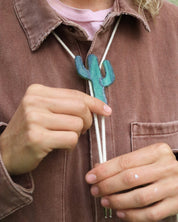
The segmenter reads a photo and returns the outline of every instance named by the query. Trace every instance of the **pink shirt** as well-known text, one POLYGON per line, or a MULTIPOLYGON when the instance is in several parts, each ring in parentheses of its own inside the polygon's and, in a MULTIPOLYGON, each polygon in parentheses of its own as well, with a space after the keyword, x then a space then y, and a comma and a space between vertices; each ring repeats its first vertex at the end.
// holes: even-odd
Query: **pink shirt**
POLYGON ((103 23, 108 13, 112 11, 112 8, 97 11, 93 12, 92 10, 88 9, 80 9, 71 7, 62 3, 61 1, 57 0, 47 0, 47 1, 52 8, 59 14, 63 17, 69 20, 78 24, 79 25, 87 32, 88 36, 88 40, 92 40, 95 34, 103 23))

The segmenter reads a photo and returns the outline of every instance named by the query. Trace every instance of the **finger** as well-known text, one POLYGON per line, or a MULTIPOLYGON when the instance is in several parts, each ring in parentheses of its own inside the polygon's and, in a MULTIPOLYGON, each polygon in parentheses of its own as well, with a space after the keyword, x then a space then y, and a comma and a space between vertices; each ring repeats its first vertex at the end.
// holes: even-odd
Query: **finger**
POLYGON ((175 173, 175 167, 177 167, 177 162, 173 162, 168 164, 167 165, 158 163, 154 164, 146 165, 141 167, 133 168, 123 171, 120 173, 106 179, 96 184, 91 187, 91 193, 95 196, 103 196, 118 192, 129 190, 129 189, 143 185, 149 184, 159 180, 162 178, 174 175, 175 173))
MULTIPOLYGON (((92 121, 92 117, 90 107, 85 103, 81 100, 75 98, 71 99, 71 98, 66 99, 62 98, 58 99, 47 98, 35 96, 31 97, 31 96, 26 98, 24 102, 23 102, 26 115, 28 115, 35 110, 36 111, 50 113, 50 112, 58 114, 64 114, 77 116, 82 118, 84 122, 84 128, 83 130, 85 131, 91 127, 92 121)), ((100 100, 99 104, 93 105, 93 111, 95 111, 99 113, 104 115, 102 111, 100 110, 102 102, 100 100)), ((102 109, 104 109, 103 106, 102 109)))
POLYGON ((82 101, 89 107, 90 111, 99 115, 107 116, 111 115, 112 110, 111 109, 109 106, 100 100, 96 98, 90 96, 84 93, 77 90, 68 89, 58 88, 54 88, 41 85, 37 84, 32 84, 27 90, 26 95, 31 95, 40 97, 57 99, 61 98, 68 99, 66 98, 74 99, 78 99, 82 101))
POLYGON ((91 184, 92 184, 96 183, 121 172, 128 169, 146 165, 151 164, 159 160, 163 161, 170 156, 175 159, 175 158, 170 148, 167 144, 161 143, 157 143, 159 144, 154 144, 130 153, 117 157, 106 162, 98 166, 90 171, 86 174, 86 181, 91 184))
POLYGON ((35 112, 33 111, 28 117, 28 122, 30 122, 32 124, 36 124, 44 127, 45 128, 49 130, 60 131, 74 131, 80 134, 83 129, 84 125, 83 120, 82 118, 76 116, 60 114, 50 113, 35 112))
POLYGON ((79 98, 81 99, 86 94, 82 92, 77 90, 71 89, 62 88, 58 88, 50 87, 38 84, 33 84, 29 86, 26 92, 26 94, 38 96, 42 97, 55 98, 73 98, 79 98))
POLYGON ((124 211, 117 211, 117 216, 127 221, 136 222, 148 222, 159 221, 169 216, 172 216, 177 214, 178 212, 178 196, 173 196, 175 197, 168 198, 151 206, 146 208, 136 209, 132 209, 124 211))
POLYGON ((70 115, 78 117, 83 119, 83 131, 85 131, 91 127, 92 121, 92 115, 87 105, 80 100, 76 99, 62 99, 64 98, 59 99, 55 99, 39 97, 34 101, 34 97, 32 103, 32 105, 29 106, 31 107, 26 110, 29 110, 25 112, 26 117, 25 117, 30 124, 31 119, 33 119, 35 115, 35 111, 38 116, 39 113, 44 113, 51 114, 51 113, 55 114, 59 114, 70 115), (33 108, 36 107, 38 108, 33 108))
POLYGON ((73 149, 76 145, 78 141, 78 137, 79 137, 77 133, 72 131, 56 131, 46 130, 40 127, 36 126, 34 126, 28 133, 26 138, 28 142, 27 143, 33 150, 34 148, 34 153, 39 154, 39 159, 41 159, 54 149, 73 149))
POLYGON ((77 116, 83 119, 83 130, 85 131, 91 127, 92 121, 92 116, 90 111, 87 105, 85 104, 81 101, 77 99, 60 99, 60 101, 54 100, 47 104, 48 107, 47 108, 52 112, 58 114, 58 113, 61 114, 77 116))
POLYGON ((50 147, 52 149, 73 149, 77 145, 79 136, 78 135, 76 132, 72 131, 48 131, 48 133, 46 135, 46 139, 44 140, 44 144, 46 144, 46 147, 50 147))
POLYGON ((141 208, 145 207, 162 200, 168 197, 173 196, 177 194, 177 183, 178 181, 176 177, 171 177, 171 178, 164 180, 162 180, 153 184, 143 187, 124 193, 112 195, 105 197, 101 199, 101 204, 105 207, 111 208, 119 210, 141 208))

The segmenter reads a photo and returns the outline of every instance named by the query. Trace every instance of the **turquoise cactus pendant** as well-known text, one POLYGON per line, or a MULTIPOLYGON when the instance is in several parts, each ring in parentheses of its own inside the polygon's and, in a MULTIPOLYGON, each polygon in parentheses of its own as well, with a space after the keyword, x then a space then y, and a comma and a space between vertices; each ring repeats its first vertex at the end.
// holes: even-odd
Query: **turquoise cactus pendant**
POLYGON ((88 65, 88 69, 86 69, 80 56, 76 56, 75 58, 75 62, 78 74, 83 78, 91 81, 94 93, 94 96, 99 99, 106 103, 107 103, 107 101, 105 93, 105 88, 113 83, 115 79, 115 76, 111 65, 109 61, 108 60, 104 60, 103 64, 105 72, 105 77, 102 77, 102 75, 99 66, 98 60, 96 56, 92 54, 90 54, 87 59, 88 65))

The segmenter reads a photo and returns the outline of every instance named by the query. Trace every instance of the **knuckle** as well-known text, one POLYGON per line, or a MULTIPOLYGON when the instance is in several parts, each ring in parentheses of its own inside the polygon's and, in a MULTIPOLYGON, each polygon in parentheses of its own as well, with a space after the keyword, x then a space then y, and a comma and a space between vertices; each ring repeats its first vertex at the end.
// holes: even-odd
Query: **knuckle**
POLYGON ((104 102, 103 102, 100 100, 94 97, 90 97, 89 100, 90 107, 92 111, 98 114, 103 114, 103 112, 104 102))
POLYGON ((42 133, 38 132, 40 131, 36 129, 37 128, 31 125, 28 130, 27 133, 27 142, 29 146, 36 146, 41 144, 42 140, 42 133))
POLYGON ((78 134, 75 132, 71 132, 69 144, 69 148, 72 149, 74 149, 76 146, 78 142, 78 134))
POLYGON ((169 163, 166 169, 168 174, 171 175, 175 175, 176 174, 177 176, 178 170, 178 162, 175 158, 173 161, 169 163))
POLYGON ((154 208, 152 208, 148 211, 147 216, 148 220, 152 222, 156 222, 162 219, 159 211, 155 211, 154 208))
POLYGON ((98 185, 100 193, 100 195, 105 195, 109 194, 109 188, 110 186, 107 180, 104 181, 99 183, 98 185))
POLYGON ((106 167, 102 164, 97 164, 99 165, 95 167, 95 169, 94 174, 99 175, 100 178, 105 178, 106 175, 108 175, 108 168, 106 167))
POLYGON ((133 172, 129 170, 125 172, 123 179, 124 184, 128 187, 131 187, 135 185, 135 176, 133 172))
POLYGON ((175 159, 172 164, 172 168, 171 172, 175 173, 177 176, 178 172, 178 162, 176 158, 175 159))
POLYGON ((80 101, 79 104, 79 108, 81 113, 85 115, 87 113, 88 109, 87 105, 82 101, 80 101))
POLYGON ((51 151, 47 149, 43 149, 41 146, 39 150, 39 147, 33 146, 31 149, 31 150, 33 153, 33 160, 38 163, 51 151))
POLYGON ((125 206, 123 205, 126 205, 121 202, 123 201, 120 201, 120 199, 119 195, 113 195, 113 197, 111 197, 111 203, 114 208, 119 210, 120 209, 125 209, 125 206))
POLYGON ((28 95, 30 95, 39 90, 41 90, 41 89, 43 86, 39 84, 32 84, 27 88, 26 93, 28 95))
POLYGON ((139 207, 147 206, 149 204, 149 200, 148 196, 144 193, 138 193, 134 196, 136 197, 134 198, 137 205, 139 207))
POLYGON ((168 144, 164 143, 160 143, 158 144, 157 145, 157 155, 161 155, 166 156, 172 154, 172 151, 168 144))
POLYGON ((91 126, 93 121, 92 115, 89 115, 88 120, 87 128, 88 130, 91 126))
POLYGON ((76 122, 76 130, 77 132, 81 132, 84 126, 83 119, 82 118, 78 118, 76 122))
POLYGON ((91 107, 96 108, 98 106, 98 102, 99 100, 98 99, 94 97, 90 97, 90 103, 91 107))
POLYGON ((30 124, 37 123, 39 118, 38 113, 34 111, 26 111, 25 116, 25 117, 27 124, 30 124))
POLYGON ((120 166, 121 170, 124 170, 128 168, 130 160, 129 162, 129 159, 125 156, 127 155, 123 155, 119 157, 118 160, 118 165, 120 166))
POLYGON ((27 107, 28 107, 34 104, 34 96, 30 95, 25 95, 23 99, 22 100, 22 105, 24 109, 27 107))
POLYGON ((85 94, 82 92, 78 90, 72 90, 71 92, 74 96, 75 94, 75 97, 82 99, 84 98, 85 94))

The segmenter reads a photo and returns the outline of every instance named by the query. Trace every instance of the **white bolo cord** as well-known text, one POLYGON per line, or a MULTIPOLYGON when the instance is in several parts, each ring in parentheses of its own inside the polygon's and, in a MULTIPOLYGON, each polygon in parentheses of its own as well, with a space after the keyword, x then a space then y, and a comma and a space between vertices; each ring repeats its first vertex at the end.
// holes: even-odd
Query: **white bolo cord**
MULTIPOLYGON (((96 114, 94 114, 94 122, 96 134, 98 149, 99 159, 100 163, 102 163, 107 161, 107 156, 106 141, 105 118, 103 115, 101 118, 101 123, 102 141, 102 146, 101 144, 101 140, 99 128, 98 119, 96 114)), ((101 69, 103 63, 106 58, 107 55, 114 37, 120 22, 121 18, 121 16, 120 16, 114 28, 109 41, 102 58, 100 63, 99 68, 101 69)), ((57 40, 69 54, 74 60, 75 58, 75 56, 72 52, 67 46, 55 32, 53 30, 53 34, 57 40)), ((92 85, 91 81, 88 81, 90 94, 93 98, 94 96, 94 94, 92 85)))
MULTIPOLYGON (((99 158, 99 162, 102 163, 103 163, 103 158, 101 140, 99 128, 99 125, 97 116, 94 112, 93 117, 94 115, 94 122, 96 134, 97 143, 99 158)), ((52 32, 55 37, 57 40, 69 54, 73 59, 75 59, 75 55, 72 52, 68 47, 54 31, 52 32)), ((94 94, 92 85, 91 81, 88 81, 90 94, 93 98, 94 96, 94 94)))
MULTIPOLYGON (((105 122, 105 117, 103 116, 101 117, 101 121, 102 137, 102 142, 103 158, 103 162, 106 162, 107 160, 107 154, 106 141, 106 137, 105 122)), ((111 45, 114 38, 116 32, 118 28, 121 18, 121 15, 118 20, 119 21, 117 21, 112 33, 107 46, 105 50, 104 54, 100 63, 99 68, 101 69, 102 66, 104 61, 105 60, 111 45)))
MULTIPOLYGON (((101 118, 101 129, 102 139, 102 143, 101 145, 101 140, 99 127, 98 118, 96 114, 95 113, 93 114, 94 118, 94 122, 96 134, 97 143, 99 158, 99 162, 102 163, 107 161, 107 157, 106 138, 105 121, 105 117, 103 115, 101 118)), ((113 40, 118 27, 121 19, 121 16, 120 16, 114 28, 109 41, 102 58, 99 66, 100 70, 101 68, 110 48, 111 44, 113 40)), ((73 59, 75 59, 75 55, 72 52, 67 46, 55 32, 53 31, 52 33, 55 37, 57 40, 69 54, 73 59)), ((94 96, 94 94, 92 85, 91 81, 88 81, 90 94, 93 98, 94 96)), ((112 211, 113 210, 109 209, 109 217, 112 218, 112 211)), ((105 207, 105 218, 107 218, 107 210, 105 207)))

